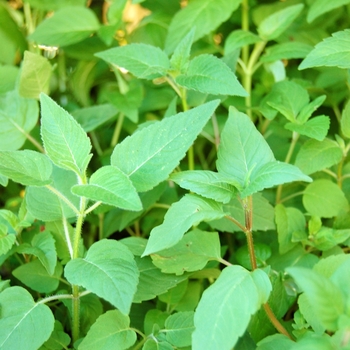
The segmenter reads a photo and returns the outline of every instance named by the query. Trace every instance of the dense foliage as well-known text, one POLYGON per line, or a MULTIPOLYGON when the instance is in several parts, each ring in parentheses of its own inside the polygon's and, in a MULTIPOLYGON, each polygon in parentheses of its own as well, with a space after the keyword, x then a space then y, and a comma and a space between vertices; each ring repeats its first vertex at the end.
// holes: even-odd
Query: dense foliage
POLYGON ((136 349, 151 350, 247 350, 350 349, 350 212, 350 122, 349 85, 350 0, 299 0, 277 1, 235 0, 91 0, 0 0, 0 316, 0 348, 4 350, 68 349, 89 350, 136 349))

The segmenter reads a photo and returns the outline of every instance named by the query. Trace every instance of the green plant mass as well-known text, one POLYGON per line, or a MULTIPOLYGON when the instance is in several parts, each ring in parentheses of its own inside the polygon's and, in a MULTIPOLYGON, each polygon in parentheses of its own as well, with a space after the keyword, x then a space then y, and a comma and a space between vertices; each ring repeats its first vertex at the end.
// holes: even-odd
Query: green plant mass
POLYGON ((0 350, 307 350, 350 350, 350 104, 349 100, 350 0, 262 0, 59 0, 0 0, 0 350))

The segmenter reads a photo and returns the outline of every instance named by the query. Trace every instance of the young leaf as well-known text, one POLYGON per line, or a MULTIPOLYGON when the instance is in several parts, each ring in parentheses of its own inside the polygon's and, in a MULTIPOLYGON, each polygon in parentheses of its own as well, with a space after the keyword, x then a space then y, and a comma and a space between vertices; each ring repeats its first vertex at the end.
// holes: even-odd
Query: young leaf
POLYGON ((34 290, 40 293, 51 293, 57 289, 59 284, 63 269, 61 264, 57 263, 56 267, 53 274, 49 274, 45 268, 38 259, 30 261, 30 262, 20 266, 11 272, 13 275, 24 284, 34 290))
POLYGON ((32 53, 29 51, 25 51, 23 60, 22 65, 20 78, 19 85, 19 93, 24 97, 30 98, 34 98, 38 99, 41 92, 48 94, 49 90, 50 81, 52 70, 51 64, 49 63, 48 59, 40 55, 32 53))
POLYGON ((26 186, 43 186, 48 184, 52 181, 50 178, 52 171, 52 164, 46 155, 30 150, 22 150, 18 151, 0 151, 0 174, 6 176, 12 180, 26 186))
POLYGON ((304 232, 305 230, 306 223, 304 214, 299 210, 293 207, 287 208, 282 205, 283 204, 278 204, 275 208, 275 217, 277 228, 278 237, 279 249, 280 254, 284 254, 293 248, 297 243, 293 242, 292 239, 294 232, 304 232))
POLYGON ((105 166, 100 168, 94 173, 92 175, 87 185, 77 185, 72 187, 72 193, 91 199, 95 201, 100 201, 106 204, 112 205, 123 209, 137 211, 142 210, 142 203, 130 179, 121 171, 117 168, 112 166, 105 166))
POLYGON ((52 313, 48 306, 39 303, 35 303, 30 293, 23 288, 15 286, 5 289, 0 295, 1 318, 0 319, 0 348, 4 350, 22 349, 31 350, 37 350, 49 337, 54 327, 54 318, 52 313))
POLYGON ((231 32, 227 38, 226 37, 224 48, 225 55, 228 55, 236 50, 241 48, 241 47, 259 42, 261 39, 256 35, 251 32, 244 30, 236 30, 232 32, 231 32))
POLYGON ((217 167, 219 172, 231 179, 239 183, 239 191, 242 197, 246 197, 263 189, 288 182, 297 181, 312 181, 309 177, 301 173, 297 167, 276 161, 272 152, 269 146, 263 137, 258 131, 250 119, 244 114, 230 108, 229 117, 222 132, 218 154, 217 167))
POLYGON ((114 48, 94 54, 109 63, 126 69, 138 78, 151 80, 158 77, 165 76, 170 66, 169 60, 166 54, 159 48, 149 45, 141 43, 133 43, 128 45, 114 48))
POLYGON ((173 17, 169 27, 165 45, 165 50, 168 54, 172 53, 183 38, 189 33, 192 28, 196 28, 194 36, 194 41, 198 40, 218 27, 223 22, 227 20, 235 10, 239 7, 241 0, 234 0, 230 1, 222 0, 193 0, 186 7, 182 9, 177 13, 173 17))
POLYGON ((125 314, 129 312, 138 281, 139 273, 132 253, 121 243, 117 241, 104 239, 93 244, 89 249, 85 258, 79 258, 69 261, 65 268, 65 276, 70 283, 82 286, 109 302, 125 314))
POLYGON ((45 94, 41 94, 40 98, 42 114, 41 123, 41 134, 45 149, 51 160, 58 166, 68 170, 72 170, 82 177, 85 176, 85 172, 92 155, 90 154, 91 146, 90 140, 85 132, 72 116, 45 94))
POLYGON ((129 177, 138 192, 144 192, 149 190, 167 178, 172 170, 177 166, 179 162, 184 156, 186 151, 191 145, 206 123, 220 102, 215 100, 174 116, 166 118, 159 122, 151 125, 143 129, 128 137, 115 147, 111 157, 111 165, 116 166, 129 177))
POLYGON ((30 246, 27 242, 22 244, 17 248, 17 252, 23 254, 30 254, 34 255, 39 258, 40 262, 45 268, 48 274, 53 275, 55 270, 55 268, 57 261, 57 255, 55 245, 55 241, 50 232, 45 231, 35 235, 32 240, 30 246))
POLYGON ((286 129, 290 130, 317 140, 319 141, 323 141, 327 135, 330 124, 330 118, 326 116, 322 115, 323 116, 318 116, 306 121, 306 123, 301 125, 296 123, 287 123, 285 126, 286 129))
POLYGON ((130 328, 130 320, 128 316, 124 315, 118 310, 110 310, 100 316, 97 320, 91 327, 85 338, 83 340, 79 345, 77 350, 109 350, 113 348, 117 348, 123 350, 130 348, 136 341, 136 332, 130 328))
POLYGON ((178 45, 175 50, 170 60, 171 66, 177 71, 181 73, 185 73, 187 70, 189 62, 191 48, 193 41, 195 30, 193 27, 190 31, 182 40, 178 45))
POLYGON ((37 101, 30 99, 20 97, 17 91, 14 90, 0 96, 0 122, 1 126, 0 131, 0 150, 7 151, 17 150, 22 147, 27 137, 26 134, 30 132, 34 127, 37 124, 39 112, 37 101))
POLYGON ((305 58, 310 51, 311 51, 313 47, 307 44, 301 42, 289 41, 289 42, 278 44, 271 46, 266 49, 266 53, 261 57, 260 62, 273 62, 278 60, 287 59, 305 58))
POLYGON ((199 350, 203 349, 210 350, 231 350, 236 343, 239 337, 241 337, 248 326, 251 316, 260 308, 261 304, 266 302, 271 291, 271 284, 267 275, 262 270, 257 270, 250 272, 238 265, 225 268, 215 283, 205 290, 196 310, 195 314, 194 323, 196 327, 192 337, 192 346, 193 350, 199 350))
POLYGON ((337 67, 345 69, 350 69, 350 63, 348 59, 349 52, 350 30, 346 28, 346 30, 337 32, 332 34, 332 36, 325 39, 316 46, 302 62, 299 66, 299 70, 306 69, 306 68, 323 66, 330 67, 337 67))
POLYGON ((35 30, 29 37, 29 39, 43 45, 52 46, 67 46, 78 42, 90 36, 91 34, 99 29, 99 22, 94 12, 90 9, 80 6, 67 6, 56 11, 52 17, 47 18, 39 24, 35 30))
POLYGON ((188 274, 184 274, 181 276, 175 276, 172 274, 165 274, 161 272, 159 268, 154 265, 150 257, 138 258, 140 257, 135 257, 136 262, 140 273, 139 281, 133 302, 138 303, 148 300, 154 299, 155 297, 167 292, 170 289, 174 287, 180 283, 188 279, 188 274))
POLYGON ((350 102, 348 102, 343 110, 341 120, 341 130, 345 137, 350 138, 350 102))
POLYGON ((202 170, 204 171, 184 171, 176 173, 171 174, 170 179, 176 183, 181 187, 187 189, 204 197, 212 199, 216 201, 224 203, 228 203, 236 191, 235 187, 225 182, 226 178, 220 174, 215 172, 202 170))
POLYGON ((239 112, 231 107, 229 111, 229 116, 221 135, 221 141, 218 152, 217 168, 220 173, 237 182, 242 187, 238 190, 242 190, 248 182, 250 174, 264 165, 275 160, 273 153, 263 137, 258 131, 248 117, 244 114, 239 112))
POLYGON ((350 1, 348 0, 335 0, 331 1, 325 0, 315 0, 311 5, 308 12, 307 18, 307 22, 310 23, 320 16, 324 14, 342 6, 350 3, 350 1))
POLYGON ((180 201, 173 204, 167 212, 164 218, 164 222, 159 226, 155 227, 151 232, 147 246, 142 256, 149 255, 171 247, 178 243, 191 226, 199 224, 202 221, 210 221, 224 217, 225 215, 220 204, 211 200, 203 198, 199 196, 191 194, 186 194, 180 201))
POLYGON ((227 65, 222 60, 212 55, 204 54, 196 57, 190 61, 188 69, 184 75, 180 75, 175 78, 177 84, 191 90, 195 90, 204 93, 219 95, 226 95, 247 96, 248 94, 238 81, 235 75, 227 65))
POLYGON ((331 218, 338 215, 342 211, 348 211, 348 202, 343 192, 336 184, 329 180, 324 179, 320 179, 315 181, 307 186, 304 192, 303 199, 303 204, 305 208, 309 214, 326 218, 331 218))
POLYGON ((297 181, 311 182, 313 180, 308 176, 303 174, 300 169, 293 165, 277 161, 273 161, 263 165, 257 171, 253 171, 249 181, 251 182, 242 190, 240 194, 242 198, 246 197, 254 193, 256 193, 266 188, 270 188, 282 184, 297 181))
POLYGON ((276 12, 264 19, 259 25, 257 29, 260 37, 266 41, 274 40, 280 36, 294 21, 298 16, 304 7, 304 4, 299 4, 290 6, 276 12))
POLYGON ((191 345, 191 335, 194 330, 194 326, 193 322, 194 312, 190 311, 188 312, 179 312, 169 316, 165 322, 165 332, 166 340, 174 346, 179 348, 189 346, 191 345))
POLYGON ((345 312, 344 307, 345 308, 343 296, 340 290, 331 280, 316 272, 306 268, 298 267, 291 267, 286 269, 286 270, 293 278, 305 294, 314 312, 317 317, 328 331, 336 331, 338 328, 338 318, 345 312), (332 303, 328 302, 332 299, 332 303))
POLYGON ((301 169, 303 173, 309 175, 317 171, 319 171, 332 166, 339 163, 342 158, 342 152, 338 144, 334 141, 326 138, 322 142, 311 139, 305 142, 299 151, 296 158, 295 165, 301 169))
POLYGON ((186 271, 190 272, 200 270, 206 265, 209 260, 217 259, 221 259, 220 250, 220 243, 218 235, 216 232, 207 232, 196 229, 186 234, 175 246, 152 255, 151 257, 154 265, 161 269, 162 273, 174 273, 177 275, 181 275, 186 271))

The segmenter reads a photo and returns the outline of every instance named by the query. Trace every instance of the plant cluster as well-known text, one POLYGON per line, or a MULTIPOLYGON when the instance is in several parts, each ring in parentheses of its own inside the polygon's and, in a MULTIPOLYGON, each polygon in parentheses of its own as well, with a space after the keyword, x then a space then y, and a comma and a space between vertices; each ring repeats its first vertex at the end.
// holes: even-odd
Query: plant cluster
POLYGON ((1 0, 0 5, 0 208, 0 348, 4 350, 72 350, 142 350, 350 349, 350 212, 350 109, 348 85, 350 27, 350 0, 303 0, 275 1, 237 0, 121 0, 97 1, 75 0, 1 0))

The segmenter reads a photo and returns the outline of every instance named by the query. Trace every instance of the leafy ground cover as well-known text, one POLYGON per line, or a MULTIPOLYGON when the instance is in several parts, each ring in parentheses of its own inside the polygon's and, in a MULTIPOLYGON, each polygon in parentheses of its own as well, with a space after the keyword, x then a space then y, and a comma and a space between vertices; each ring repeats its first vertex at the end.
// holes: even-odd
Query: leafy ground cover
POLYGON ((0 349, 156 350, 350 349, 350 214, 350 124, 349 83, 350 1, 300 0, 279 1, 217 0, 127 0, 101 1, 69 0, 53 1, 0 1, 0 272, 0 349))

